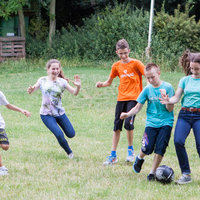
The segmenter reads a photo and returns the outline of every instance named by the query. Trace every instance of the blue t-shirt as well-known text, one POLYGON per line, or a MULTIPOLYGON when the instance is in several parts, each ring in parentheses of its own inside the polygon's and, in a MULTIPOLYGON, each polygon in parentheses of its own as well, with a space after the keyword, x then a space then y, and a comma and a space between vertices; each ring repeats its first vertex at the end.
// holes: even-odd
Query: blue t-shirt
POLYGON ((146 100, 147 101, 147 105, 146 116, 147 114, 146 123, 145 127, 152 127, 157 128, 168 125, 172 127, 173 126, 174 116, 173 112, 174 111, 170 112, 166 109, 166 105, 161 104, 159 98, 161 98, 160 88, 161 89, 165 89, 168 96, 171 97, 174 95, 174 90, 171 84, 168 83, 163 81, 159 87, 157 88, 155 88, 150 84, 145 87, 139 96, 137 100, 138 103, 144 104, 146 100))
POLYGON ((200 108, 200 79, 194 79, 191 75, 182 78, 179 83, 179 87, 183 89, 183 95, 184 95, 181 101, 182 107, 199 108, 200 108))

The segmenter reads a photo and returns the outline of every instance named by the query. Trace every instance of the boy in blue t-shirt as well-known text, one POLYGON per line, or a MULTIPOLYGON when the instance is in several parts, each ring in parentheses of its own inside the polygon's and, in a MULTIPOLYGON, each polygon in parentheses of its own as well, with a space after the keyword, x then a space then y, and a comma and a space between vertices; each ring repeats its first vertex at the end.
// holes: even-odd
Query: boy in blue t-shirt
POLYGON ((160 70, 158 66, 153 63, 148 63, 145 68, 145 75, 149 84, 143 90, 137 99, 137 105, 128 112, 126 113, 123 112, 120 117, 122 119, 129 117, 138 113, 141 109, 147 100, 147 109, 146 113, 147 115, 145 129, 142 141, 142 147, 139 154, 136 158, 134 165, 133 163, 133 168, 134 172, 139 173, 141 170, 144 159, 145 156, 150 154, 154 151, 155 154, 153 163, 152 168, 146 179, 150 181, 155 180, 155 172, 161 162, 164 155, 169 142, 174 119, 173 112, 173 108, 174 106, 170 104, 164 105, 160 103, 161 94, 166 94, 171 98, 174 94, 174 90, 172 86, 168 83, 160 80, 160 70))

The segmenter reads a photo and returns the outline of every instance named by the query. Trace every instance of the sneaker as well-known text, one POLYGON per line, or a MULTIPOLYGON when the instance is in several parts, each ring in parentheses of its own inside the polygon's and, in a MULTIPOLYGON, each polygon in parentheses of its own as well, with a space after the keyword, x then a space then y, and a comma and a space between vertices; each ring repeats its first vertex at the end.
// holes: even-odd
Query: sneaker
POLYGON ((155 174, 151 173, 147 176, 147 180, 150 181, 155 181, 156 177, 155 179, 155 174))
POLYGON ((176 184, 186 184, 192 182, 191 176, 186 174, 183 174, 180 178, 180 179, 176 181, 176 184))
POLYGON ((134 160, 134 150, 130 149, 128 149, 127 154, 126 162, 133 162, 134 160))
POLYGON ((103 164, 103 166, 112 165, 118 162, 118 161, 117 157, 115 157, 110 155, 110 156, 107 157, 107 159, 103 164))
POLYGON ((73 159, 74 157, 74 156, 73 152, 72 152, 68 155, 69 159, 73 159))
POLYGON ((8 170, 5 166, 1 166, 3 167, 0 167, 0 176, 8 175, 8 170))
POLYGON ((138 155, 135 160, 135 163, 133 165, 133 171, 136 173, 140 173, 144 160, 145 159, 140 159, 139 160, 138 155))

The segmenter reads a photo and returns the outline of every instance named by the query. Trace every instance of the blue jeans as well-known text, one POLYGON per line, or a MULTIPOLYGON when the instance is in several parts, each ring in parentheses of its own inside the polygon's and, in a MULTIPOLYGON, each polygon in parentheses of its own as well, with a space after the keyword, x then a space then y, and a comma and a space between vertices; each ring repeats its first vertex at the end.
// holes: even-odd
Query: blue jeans
POLYGON ((178 159, 182 174, 190 174, 191 172, 189 164, 188 156, 185 147, 185 141, 189 134, 191 129, 193 129, 194 137, 195 135, 196 147, 197 151, 200 157, 200 112, 193 112, 180 110, 175 130, 174 138, 174 142, 178 159))
POLYGON ((55 117, 54 116, 46 115, 40 115, 43 122, 50 131, 54 134, 58 141, 61 147, 65 150, 67 154, 70 154, 72 151, 69 146, 67 141, 64 136, 63 132, 64 130, 65 135, 69 138, 71 138, 75 136, 75 132, 73 127, 65 113, 63 115, 55 117), (62 127, 62 131, 61 129, 62 127))

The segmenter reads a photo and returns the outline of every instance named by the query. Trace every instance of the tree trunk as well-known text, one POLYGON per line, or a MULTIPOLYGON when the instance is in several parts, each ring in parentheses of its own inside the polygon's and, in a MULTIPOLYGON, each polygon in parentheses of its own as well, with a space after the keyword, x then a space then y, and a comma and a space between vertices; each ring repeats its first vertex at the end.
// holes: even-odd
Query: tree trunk
POLYGON ((23 37, 25 37, 25 23, 23 11, 22 6, 18 11, 19 22, 20 30, 20 35, 23 37))
POLYGON ((56 0, 51 0, 50 5, 50 17, 49 15, 50 19, 49 34, 49 45, 51 48, 52 44, 52 38, 55 34, 56 20, 55 14, 55 10, 56 0))

